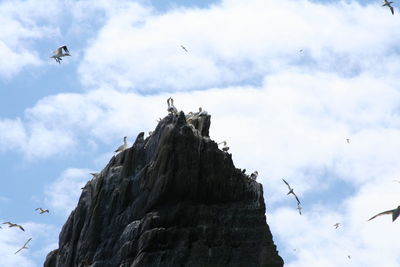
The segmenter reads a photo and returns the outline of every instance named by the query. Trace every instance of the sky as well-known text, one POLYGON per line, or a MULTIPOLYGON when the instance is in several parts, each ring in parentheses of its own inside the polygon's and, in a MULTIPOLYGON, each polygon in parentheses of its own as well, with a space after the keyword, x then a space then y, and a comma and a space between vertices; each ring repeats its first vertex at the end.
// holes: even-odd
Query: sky
POLYGON ((4 226, 0 231, 0 266, 41 267, 48 252, 58 247, 58 236, 64 223, 78 201, 81 187, 91 178, 89 173, 101 170, 106 165, 125 135, 131 145, 138 133, 154 130, 157 118, 167 116, 167 98, 172 96, 176 107, 184 112, 197 111, 200 106, 212 115, 210 137, 218 142, 226 139, 236 167, 259 172, 258 181, 263 184, 267 221, 280 254, 288 267, 325 266, 383 266, 400 266, 399 220, 392 222, 389 215, 366 221, 375 214, 399 206, 400 182, 400 167, 397 157, 400 150, 400 86, 398 79, 400 72, 400 5, 394 2, 395 15, 379 1, 246 0, 193 1, 189 0, 137 1, 0 0, 0 167, 2 171, 0 193, 0 221, 11 221, 23 225, 25 232, 4 226), (54 49, 66 43, 72 56, 58 64, 50 57, 54 49), (289 182, 302 202, 302 216, 297 212, 295 198, 286 195, 288 190, 281 178, 289 182), (29 249, 13 254, 32 236, 29 249), (34 211, 38 207, 48 208, 51 213, 40 215, 34 211))

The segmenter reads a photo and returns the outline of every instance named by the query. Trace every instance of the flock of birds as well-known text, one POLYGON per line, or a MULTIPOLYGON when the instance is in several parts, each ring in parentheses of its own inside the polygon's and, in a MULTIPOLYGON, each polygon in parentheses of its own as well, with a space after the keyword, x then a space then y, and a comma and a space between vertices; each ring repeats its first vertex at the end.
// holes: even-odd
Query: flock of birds
MULTIPOLYGON (((20 224, 14 223, 8 221, 1 224, 7 224, 9 228, 16 227, 23 231, 25 231, 25 230, 20 224)), ((20 252, 20 251, 24 249, 28 249, 27 245, 32 239, 33 238, 29 238, 20 249, 19 249, 13 254, 16 254, 20 252)), ((39 211, 39 214, 48 213, 49 213, 49 210, 47 209, 43 209, 39 207, 40 208, 36 208, 35 211, 39 211)), ((2 228, 1 225, 0 228, 2 228)))
MULTIPOLYGON (((66 45, 62 45, 55 50, 54 49, 53 54, 50 58, 54 58, 56 62, 60 64, 63 57, 67 56, 71 56, 68 49, 66 45)), ((367 220, 369 221, 376 218, 382 215, 392 215, 392 221, 394 221, 399 217, 400 213, 400 205, 397 208, 381 212, 375 215, 367 220)), ((286 180, 282 178, 283 181, 287 186, 289 190, 287 195, 293 195, 297 202, 297 209, 300 215, 302 215, 302 210, 301 203, 293 188, 289 184, 286 180)), ((167 99, 168 106, 167 111, 171 114, 177 114, 178 112, 177 108, 174 105, 174 101, 172 97, 167 99)), ((124 151, 128 148, 127 137, 126 135, 123 139, 123 144, 118 147, 114 152, 117 153, 124 151)), ((200 106, 199 112, 195 113, 189 112, 187 116, 187 121, 189 122, 192 116, 198 115, 199 116, 208 114, 207 112, 202 110, 200 106)), ((392 1, 384 0, 383 7, 388 7, 394 16, 394 9, 392 5, 393 3, 392 1)), ((227 153, 229 149, 225 140, 217 144, 222 146, 221 150, 227 153)), ((18 227, 22 230, 25 231, 23 227, 20 225, 9 222, 5 222, 2 224, 7 224, 11 227, 18 227)), ((258 171, 254 171, 254 172, 247 176, 255 181, 258 176, 258 171)), ((25 243, 15 254, 19 252, 23 249, 27 249, 29 247, 25 246, 30 242, 32 238, 29 238, 25 243)), ((40 214, 46 213, 50 212, 46 209, 38 208, 34 210, 39 210, 40 214)), ((100 175, 100 173, 90 173, 94 178, 98 178, 100 175)), ((188 49, 185 46, 181 45, 179 46, 187 53, 189 53, 188 49)), ((337 229, 342 223, 336 222, 333 226, 337 229)), ((350 144, 350 139, 346 139, 346 143, 350 144)), ((246 170, 245 168, 241 173, 245 174, 246 170)), ((150 130, 149 135, 153 134, 150 130)), ((299 51, 302 52, 303 48, 299 51)), ((160 121, 161 119, 157 120, 160 121)))

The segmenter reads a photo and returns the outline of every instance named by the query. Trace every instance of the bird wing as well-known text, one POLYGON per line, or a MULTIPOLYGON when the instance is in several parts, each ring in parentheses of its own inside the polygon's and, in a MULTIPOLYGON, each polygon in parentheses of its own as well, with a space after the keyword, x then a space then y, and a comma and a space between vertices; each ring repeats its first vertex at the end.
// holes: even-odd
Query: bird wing
POLYGON ((21 247, 20 249, 15 252, 15 254, 16 254, 21 251, 24 247, 21 247))
POLYGON ((6 224, 11 225, 11 223, 9 222, 5 222, 1 224, 6 224))
POLYGON ((57 55, 55 56, 62 54, 62 47, 61 47, 57 48, 57 49, 53 51, 53 54, 57 55))
POLYGON ((30 242, 32 238, 29 238, 23 246, 24 247, 30 242))
POLYGON ((391 214, 395 211, 393 210, 389 210, 387 211, 386 211, 379 213, 372 217, 367 221, 369 221, 379 216, 389 214, 391 214))
POLYGON ((113 152, 117 152, 122 151, 123 147, 123 145, 121 145, 113 152))
POLYGON ((61 45, 60 49, 64 49, 65 52, 69 53, 69 51, 66 45, 62 46, 61 45))
POLYGON ((289 190, 291 190, 291 188, 289 184, 287 183, 289 182, 284 181, 286 180, 282 178, 282 179, 287 186, 288 186, 289 190))
POLYGON ((16 225, 23 231, 25 231, 23 227, 20 225, 16 225))
POLYGON ((389 7, 391 11, 392 15, 394 15, 394 10, 392 6, 389 6, 389 7))
POLYGON ((393 212, 392 217, 392 221, 394 221, 398 218, 396 217, 399 217, 400 213, 400 206, 397 207, 399 208, 396 208, 393 212))
POLYGON ((294 195, 298 203, 299 205, 300 203, 299 198, 297 196, 294 192, 292 194, 294 195))

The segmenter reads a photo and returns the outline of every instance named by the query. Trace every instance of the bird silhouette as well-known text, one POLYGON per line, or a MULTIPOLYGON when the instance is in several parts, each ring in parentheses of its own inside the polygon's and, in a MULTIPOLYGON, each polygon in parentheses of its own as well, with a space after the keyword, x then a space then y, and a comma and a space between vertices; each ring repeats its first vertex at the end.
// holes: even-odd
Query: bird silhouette
POLYGON ((399 217, 400 213, 400 206, 399 206, 395 209, 389 210, 379 213, 372 217, 367 221, 369 221, 379 216, 383 215, 387 215, 392 214, 392 222, 396 220, 399 217))
POLYGON ((8 224, 10 228, 11 227, 18 227, 23 231, 25 231, 23 227, 21 225, 9 222, 5 222, 2 224, 8 224))
POLYGON ((36 208, 35 211, 38 210, 39 210, 39 214, 42 214, 47 212, 48 214, 49 212, 49 210, 47 209, 43 209, 39 207, 40 208, 36 208))
POLYGON ((286 180, 282 178, 282 179, 287 186, 288 186, 289 190, 289 193, 288 191, 287 195, 292 194, 293 194, 296 199, 298 203, 298 205, 301 203, 298 197, 294 192, 293 190, 295 189, 291 188, 287 181, 284 181, 286 180))
POLYGON ((28 249, 28 247, 26 245, 30 242, 32 238, 29 238, 21 248, 14 253, 16 254, 22 250, 23 249, 28 249))

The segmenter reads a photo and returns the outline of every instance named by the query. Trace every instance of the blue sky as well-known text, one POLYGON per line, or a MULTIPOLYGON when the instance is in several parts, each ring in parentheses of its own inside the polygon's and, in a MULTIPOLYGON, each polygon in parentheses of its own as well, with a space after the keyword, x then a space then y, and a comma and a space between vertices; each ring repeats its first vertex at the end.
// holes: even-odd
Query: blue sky
POLYGON ((392 181, 400 178, 400 167, 396 160, 400 149, 400 88, 397 81, 400 69, 400 28, 399 5, 395 3, 395 16, 378 1, 357 1, 255 0, 191 1, 32 1, 0 1, 0 98, 0 165, 3 185, 0 189, 0 220, 20 223, 28 230, 24 233, 15 229, 0 228, 0 266, 42 266, 46 254, 57 246, 59 232, 67 217, 76 204, 83 184, 90 179, 89 172, 101 170, 112 156, 112 151, 122 143, 122 137, 126 135, 131 145, 139 132, 153 130, 157 119, 166 115, 166 98, 173 96, 178 109, 187 112, 197 110, 200 105, 212 115, 211 136, 216 141, 227 140, 236 167, 259 171, 267 207, 267 219, 279 251, 287 266, 397 266, 400 262, 399 245, 395 237, 400 234, 397 220, 393 224, 389 216, 366 222, 373 214, 397 207, 400 184, 392 181), (50 58, 54 49, 63 44, 67 44, 72 56, 58 64, 50 58), (292 185, 303 203, 303 216, 298 215, 293 197, 287 196, 283 177, 292 185), (33 237, 29 250, 13 254, 29 237, 33 237), (49 208, 51 214, 39 215, 33 210, 38 207, 49 208), (337 221, 342 224, 336 231, 333 226, 337 221), (184 45, 190 53, 182 50, 179 45, 184 45))

